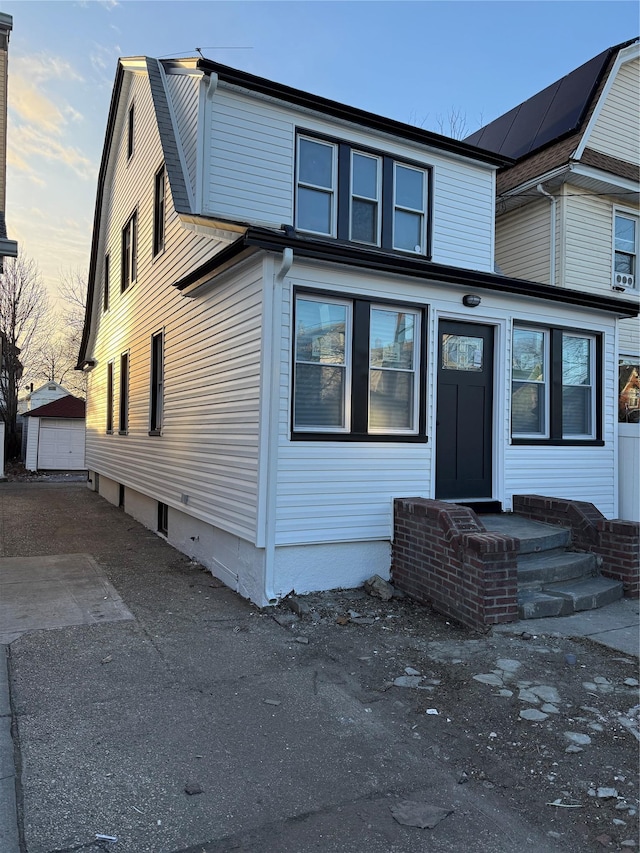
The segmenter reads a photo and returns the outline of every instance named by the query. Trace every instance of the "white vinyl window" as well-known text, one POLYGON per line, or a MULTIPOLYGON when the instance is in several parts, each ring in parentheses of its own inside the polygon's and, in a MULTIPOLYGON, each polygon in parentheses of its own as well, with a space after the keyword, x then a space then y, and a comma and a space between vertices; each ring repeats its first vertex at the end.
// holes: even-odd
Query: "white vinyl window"
POLYGON ((295 339, 294 414, 294 429, 337 432, 346 431, 350 428, 348 408, 346 403, 350 392, 350 365, 352 310, 350 303, 306 296, 296 299, 295 339))
POLYGON ((381 189, 381 162, 379 157, 352 151, 351 156, 351 184, 350 237, 352 241, 378 246, 380 245, 381 223, 380 209, 381 189))
POLYGON ((513 334, 512 369, 512 435, 519 437, 528 437, 543 438, 548 436, 549 385, 548 368, 549 338, 547 331, 534 329, 516 328, 513 334))
POLYGON ((300 230, 322 235, 336 236, 336 179, 337 175, 336 152, 336 145, 301 136, 298 140, 297 165, 296 226, 300 230))
POLYGON ((637 287, 638 223, 638 217, 617 211, 615 211, 614 219, 613 285, 620 287, 637 287))
POLYGON ((393 227, 393 248, 418 254, 424 254, 426 237, 425 232, 426 210, 426 176, 425 171, 395 162, 394 167, 394 204, 393 227))

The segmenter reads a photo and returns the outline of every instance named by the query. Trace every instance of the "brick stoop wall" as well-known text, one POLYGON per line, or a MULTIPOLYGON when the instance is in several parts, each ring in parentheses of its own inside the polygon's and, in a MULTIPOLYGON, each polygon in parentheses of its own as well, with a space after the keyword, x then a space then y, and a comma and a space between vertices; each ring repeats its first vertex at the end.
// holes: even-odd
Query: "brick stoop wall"
POLYGON ((601 558, 601 574, 606 577, 623 582, 625 597, 636 597, 640 596, 640 523, 618 519, 607 520, 592 503, 554 498, 538 495, 513 495, 513 512, 535 520, 570 528, 573 547, 579 550, 589 551, 601 558))
POLYGON ((517 562, 519 540, 509 536, 486 531, 478 516, 469 508, 446 502, 421 498, 406 498, 394 500, 394 535, 391 572, 393 584, 418 602, 428 603, 440 612, 472 628, 481 630, 498 623, 518 621, 517 585, 517 562))

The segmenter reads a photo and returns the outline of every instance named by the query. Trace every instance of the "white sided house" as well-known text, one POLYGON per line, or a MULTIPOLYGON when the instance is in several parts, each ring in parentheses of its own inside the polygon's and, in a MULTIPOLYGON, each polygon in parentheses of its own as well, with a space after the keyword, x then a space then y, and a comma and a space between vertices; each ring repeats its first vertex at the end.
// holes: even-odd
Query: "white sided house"
POLYGON ((28 426, 26 442, 25 466, 28 471, 76 471, 85 470, 85 401, 70 395, 65 395, 30 410, 24 415, 28 426))
POLYGON ((618 321, 637 310, 615 294, 578 291, 497 274, 493 271, 496 169, 513 161, 470 145, 325 99, 203 59, 169 60, 134 58, 119 61, 99 179, 85 327, 79 362, 88 379, 86 462, 91 486, 261 606, 290 593, 357 585, 374 573, 389 576, 394 497, 434 497, 511 510, 512 495, 529 491, 591 501, 607 516, 617 515, 617 418, 615 384, 618 321), (523 350, 522 339, 538 333, 552 349, 551 370, 535 379, 535 349, 523 350), (535 432, 539 406, 545 405, 546 435, 535 432))
MULTIPOLYGON (((605 51, 470 136, 467 141, 515 159, 515 163, 500 170, 497 181, 496 260, 505 275, 530 278, 546 284, 638 303, 640 288, 639 250, 640 144, 640 42, 636 38, 605 51)), ((640 521, 640 326, 636 317, 620 321, 616 351, 619 397, 615 404, 619 435, 619 517, 640 521)), ((543 436, 543 423, 537 427, 543 436)))

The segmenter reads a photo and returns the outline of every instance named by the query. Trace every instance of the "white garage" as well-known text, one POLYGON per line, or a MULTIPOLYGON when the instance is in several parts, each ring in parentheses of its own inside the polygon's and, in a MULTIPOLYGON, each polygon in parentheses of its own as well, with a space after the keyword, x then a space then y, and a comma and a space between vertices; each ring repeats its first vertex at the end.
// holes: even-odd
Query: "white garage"
POLYGON ((29 470, 44 471, 48 470, 73 471, 85 469, 85 401, 68 395, 28 412, 26 416, 27 428, 25 467, 29 470))

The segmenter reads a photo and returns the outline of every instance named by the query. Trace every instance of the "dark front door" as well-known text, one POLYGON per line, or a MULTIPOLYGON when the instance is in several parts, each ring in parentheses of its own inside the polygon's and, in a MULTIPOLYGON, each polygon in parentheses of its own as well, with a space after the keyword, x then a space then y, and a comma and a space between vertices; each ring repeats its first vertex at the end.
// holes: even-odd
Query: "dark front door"
POLYGON ((445 320, 439 322, 437 389, 436 465, 436 499, 486 499, 492 497, 492 398, 493 376, 493 326, 445 320))

